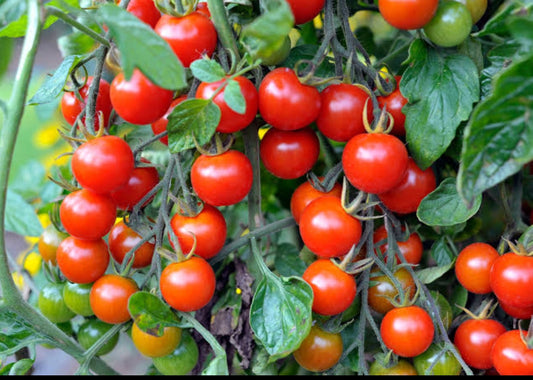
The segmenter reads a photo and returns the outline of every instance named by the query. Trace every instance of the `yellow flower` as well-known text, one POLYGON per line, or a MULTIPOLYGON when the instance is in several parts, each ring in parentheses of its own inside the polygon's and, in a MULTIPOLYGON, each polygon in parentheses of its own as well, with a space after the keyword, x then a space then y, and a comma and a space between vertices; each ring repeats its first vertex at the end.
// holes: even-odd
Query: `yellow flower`
POLYGON ((26 257, 23 265, 24 269, 28 271, 29 272, 31 276, 34 276, 38 273, 42 266, 42 259, 41 255, 35 252, 30 252, 26 257))

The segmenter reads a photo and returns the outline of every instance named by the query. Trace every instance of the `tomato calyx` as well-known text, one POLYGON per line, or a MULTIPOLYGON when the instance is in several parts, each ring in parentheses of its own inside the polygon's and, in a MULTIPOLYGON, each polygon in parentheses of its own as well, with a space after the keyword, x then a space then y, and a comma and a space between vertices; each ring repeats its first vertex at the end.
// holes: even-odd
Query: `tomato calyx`
POLYGON ((459 309, 463 311, 468 317, 472 319, 477 320, 489 319, 498 306, 498 302, 493 304, 493 300, 489 300, 488 302, 484 302, 479 306, 480 310, 477 314, 466 308, 459 305, 456 305, 459 309))
POLYGON ((394 124, 394 120, 390 113, 386 109, 385 105, 381 110, 377 111, 380 108, 376 108, 377 113, 379 111, 378 117, 374 120, 373 125, 370 124, 367 113, 368 109, 368 103, 371 99, 369 97, 365 102, 362 117, 363 115, 363 123, 366 133, 378 133, 387 134, 392 131, 394 124))
POLYGON ((223 153, 229 150, 232 146, 235 140, 235 136, 230 133, 230 134, 215 132, 210 142, 202 146, 198 144, 196 139, 193 134, 194 142, 197 150, 201 154, 209 156, 215 156, 223 153))
POLYGON ((502 239, 508 244, 511 252, 519 256, 532 257, 533 255, 533 248, 532 250, 528 250, 522 243, 518 242, 516 244, 506 239, 502 239))
POLYGON ((190 14, 195 11, 196 11, 198 0, 174 0, 169 2, 168 0, 155 0, 155 5, 158 10, 164 14, 170 15, 176 17, 182 17, 190 14))
POLYGON ((341 203, 344 211, 360 220, 366 220, 377 219, 383 217, 383 215, 376 215, 368 216, 362 215, 367 209, 372 208, 379 204, 379 201, 373 201, 373 195, 363 191, 359 191, 354 199, 350 201, 348 191, 349 183, 346 177, 343 177, 343 182, 341 196, 341 203))
POLYGON ((385 96, 389 95, 396 89, 398 84, 395 76, 390 71, 386 70, 379 70, 376 75, 376 79, 374 81, 377 90, 381 96, 385 96))
POLYGON ((354 276, 370 267, 374 264, 374 259, 368 257, 358 260, 354 260, 359 254, 362 248, 360 243, 356 245, 354 245, 346 255, 342 257, 342 259, 340 263, 331 258, 331 261, 338 267, 345 272, 354 276))

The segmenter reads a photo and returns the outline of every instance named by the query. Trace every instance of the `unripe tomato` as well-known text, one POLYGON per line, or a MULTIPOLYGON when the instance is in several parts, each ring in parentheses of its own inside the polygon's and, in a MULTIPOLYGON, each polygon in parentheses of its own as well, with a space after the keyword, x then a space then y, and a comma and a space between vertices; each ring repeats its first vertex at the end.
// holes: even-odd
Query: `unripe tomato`
MULTIPOLYGON (((373 310, 379 313, 384 314, 396 307, 391 302, 391 300, 398 301, 399 292, 392 279, 380 272, 378 267, 374 267, 371 271, 370 280, 372 283, 368 290, 368 304, 373 310)), ((393 273, 393 275, 400 285, 403 293, 407 300, 411 300, 414 296, 416 292, 416 284, 410 272, 404 267, 398 267, 393 273)))
MULTIPOLYGON (((81 324, 77 333, 77 339, 81 346, 86 350, 93 346, 103 335, 111 329, 113 325, 104 322, 95 318, 91 318, 81 324)), ((117 345, 119 338, 119 334, 117 333, 109 338, 100 348, 96 353, 97 356, 102 356, 112 351, 117 345)))
POLYGON ((462 369, 461 365, 452 352, 448 350, 444 353, 440 354, 443 348, 440 344, 432 344, 425 352, 413 358, 413 363, 416 370, 419 375, 429 375, 440 376, 444 375, 451 376, 457 376, 461 373, 462 369), (429 371, 430 366, 433 368, 429 371))
POLYGON ((94 282, 102 276, 107 269, 110 258, 107 243, 101 238, 93 240, 80 239, 72 236, 67 237, 69 238, 64 239, 57 249, 57 264, 62 274, 70 281, 75 283, 86 284, 94 282))
POLYGON ((488 0, 446 0, 449 1, 456 1, 461 3, 465 5, 469 11, 471 15, 473 24, 477 23, 482 17, 485 13, 487 9, 488 4, 488 0))
POLYGON ((168 355, 160 357, 156 357, 152 359, 155 368, 163 375, 186 375, 197 365, 199 354, 198 345, 191 335, 187 330, 182 330, 182 336, 180 342, 173 352, 168 355))
POLYGON ((172 353, 179 343, 181 339, 181 328, 170 326, 165 327, 161 336, 154 335, 148 332, 146 332, 140 329, 134 321, 131 331, 131 338, 135 346, 142 355, 149 357, 159 357, 168 355, 172 353))
POLYGON ((340 333, 332 333, 325 330, 316 325, 312 325, 309 333, 297 349, 293 352, 293 356, 300 366, 311 372, 321 372, 331 368, 339 361, 343 351, 343 341, 340 333))
POLYGON ((91 283, 85 284, 81 284, 77 283, 67 282, 64 287, 63 291, 63 295, 64 301, 68 308, 78 315, 81 315, 85 317, 94 315, 94 314, 90 305, 90 300, 89 298, 92 285, 91 283))
POLYGON ((377 360, 373 361, 369 367, 369 375, 373 376, 390 375, 409 375, 414 376, 418 375, 418 374, 414 366, 408 361, 404 359, 398 359, 397 363, 389 366, 386 366, 381 362, 377 360))
POLYGON ((90 294, 90 304, 96 317, 102 321, 111 324, 117 324, 125 322, 132 319, 128 309, 128 301, 130 296, 139 290, 138 286, 133 279, 114 274, 106 274, 97 280, 93 285, 90 294))
POLYGON ((469 11, 465 5, 459 2, 453 1, 446 1, 439 4, 437 11, 431 21, 426 24, 423 29, 429 40, 439 46, 446 47, 453 47, 462 43, 469 35, 472 29, 472 17, 469 11))
POLYGON ((38 301, 38 307, 42 314, 52 322, 55 323, 60 323, 69 321, 77 315, 72 310, 68 308, 64 301, 63 294, 63 289, 66 283, 52 283, 50 282, 45 284, 39 292, 38 301))

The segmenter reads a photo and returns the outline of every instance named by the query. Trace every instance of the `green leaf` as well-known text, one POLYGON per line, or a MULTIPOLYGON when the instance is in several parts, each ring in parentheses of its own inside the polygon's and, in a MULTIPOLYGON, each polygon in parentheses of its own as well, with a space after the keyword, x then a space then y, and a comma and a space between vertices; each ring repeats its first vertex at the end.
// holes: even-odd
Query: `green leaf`
POLYGON ((518 242, 522 244, 530 253, 533 248, 533 224, 526 229, 526 231, 519 237, 518 242))
POLYGON ((285 277, 294 276, 302 276, 307 266, 304 261, 300 258, 298 249, 295 245, 288 243, 281 243, 276 250, 276 255, 274 260, 274 264, 277 271, 280 275, 285 277))
POLYGON ((215 356, 215 357, 211 359, 206 367, 202 372, 202 375, 228 375, 227 360, 226 356, 215 356))
POLYGON ((151 27, 129 12, 113 4, 104 4, 96 11, 99 19, 106 24, 120 52, 122 68, 126 79, 130 79, 134 69, 137 68, 155 84, 166 89, 175 90, 185 88, 187 84, 185 70, 168 43, 154 31, 151 27))
POLYGON ((43 84, 36 92, 32 98, 28 101, 28 105, 32 105, 48 103, 54 100, 61 94, 69 75, 71 71, 81 60, 81 56, 73 55, 65 58, 52 76, 48 76, 43 84))
POLYGON ((128 303, 128 310, 134 321, 140 329, 146 332, 150 331, 151 332, 158 336, 162 335, 165 327, 173 326, 182 327, 169 305, 158 297, 146 291, 138 291, 130 296, 128 303))
POLYGON ((0 312, 0 358, 14 354, 16 352, 22 348, 38 343, 53 343, 53 340, 47 336, 41 333, 32 326, 28 324, 19 316, 9 311, 3 309, 0 312))
POLYGON ((407 119, 405 123, 407 144, 411 154, 421 169, 426 169, 444 153, 456 135, 457 128, 462 121, 467 120, 471 113, 473 104, 479 99, 479 80, 476 66, 469 57, 446 50, 435 49, 426 44, 421 40, 415 40, 410 47, 408 62, 409 66, 402 77, 401 86, 401 92, 409 100, 403 109, 407 119))
POLYGON ((513 58, 519 50, 520 46, 515 40, 508 40, 503 43, 496 46, 487 52, 486 57, 490 64, 483 69, 481 73, 481 86, 482 100, 492 92, 492 83, 493 77, 510 64, 513 58))
MULTIPOLYGON (((518 1, 507 1, 500 9, 497 13, 490 18, 484 26, 483 29, 476 33, 472 35, 480 37, 495 34, 502 36, 509 36, 508 21, 512 15, 521 11, 523 5, 518 1)), ((524 10, 531 8, 531 4, 525 7, 524 10)))
POLYGON ((481 195, 477 196, 473 201, 471 208, 467 206, 457 191, 456 178, 450 177, 443 180, 435 190, 429 194, 421 201, 416 214, 419 220, 423 223, 430 226, 450 226, 464 222, 474 215, 478 210, 481 204, 482 199, 481 195))
POLYGON ((92 38, 87 35, 83 33, 78 31, 74 31, 73 33, 59 37, 57 41, 59 50, 61 51, 62 56, 79 55, 83 55, 88 53, 92 51, 98 45, 92 38))
POLYGON ((312 321, 312 309, 313 291, 309 284, 299 277, 279 278, 270 273, 263 277, 256 290, 250 309, 250 324, 255 336, 261 343, 270 355, 270 362, 285 357, 298 348, 302 341, 309 333, 312 321))
POLYGON ((439 267, 440 266, 446 266, 455 260, 455 255, 447 243, 447 237, 441 237, 434 242, 431 248, 431 255, 439 267))
POLYGON ((234 111, 240 114, 244 114, 246 110, 246 102, 243 95, 238 82, 232 79, 227 81, 226 86, 224 89, 224 100, 228 106, 230 108, 234 111))
POLYGON ((38 237, 42 233, 43 229, 34 209, 30 204, 26 202, 22 196, 8 189, 7 192, 5 219, 5 230, 17 233, 23 236, 38 237))
POLYGON ((219 81, 225 78, 226 74, 224 70, 220 64, 214 60, 205 58, 193 61, 190 65, 191 72, 195 78, 202 82, 211 83, 219 81))
POLYGON ((9 372, 9 375, 24 375, 28 374, 28 372, 32 367, 34 363, 34 360, 27 358, 25 359, 21 359, 14 363, 9 372))
POLYGON ((414 271, 417 277, 423 284, 428 284, 436 280, 441 277, 453 267, 456 261, 453 261, 448 264, 443 266, 438 266, 428 267, 414 271))
POLYGON ((212 137, 220 120, 221 114, 220 108, 212 100, 206 99, 198 99, 192 98, 179 103, 168 116, 168 122, 167 126, 168 134, 168 145, 171 153, 177 153, 195 147, 195 139, 199 146, 206 144, 212 137))
POLYGON ((513 63, 494 79, 494 88, 491 95, 477 105, 470 121, 467 125, 465 131, 457 182, 459 192, 467 203, 471 204, 477 195, 501 182, 510 176, 518 172, 524 165, 533 159, 533 119, 531 115, 533 104, 533 54, 513 63))
POLYGON ((451 297, 451 301, 450 303, 452 307, 454 317, 455 317, 465 312, 457 306, 465 307, 467 303, 468 299, 469 292, 464 287, 460 286, 454 286, 453 291, 451 297))

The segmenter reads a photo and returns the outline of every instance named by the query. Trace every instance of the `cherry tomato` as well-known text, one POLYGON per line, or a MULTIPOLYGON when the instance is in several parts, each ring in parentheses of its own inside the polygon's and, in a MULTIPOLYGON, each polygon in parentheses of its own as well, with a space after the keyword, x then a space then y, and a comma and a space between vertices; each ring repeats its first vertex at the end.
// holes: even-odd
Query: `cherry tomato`
POLYGON ((154 357, 159 357, 168 355, 172 353, 179 343, 181 339, 181 328, 173 326, 168 326, 163 329, 163 334, 160 336, 154 335, 148 332, 141 330, 136 323, 133 323, 131 331, 131 338, 138 351, 145 356, 153 358, 154 357))
POLYGON ((295 25, 298 25, 306 23, 312 20, 317 16, 318 16, 323 9, 325 4, 325 0, 287 0, 293 14, 295 22, 295 25))
POLYGON ((154 28, 157 22, 161 16, 161 12, 156 8, 154 0, 130 0, 126 9, 142 21, 154 28))
POLYGON ((400 214, 407 214, 416 212, 420 203, 423 198, 436 189, 436 178, 432 168, 430 167, 422 171, 411 156, 408 160, 406 172, 400 183, 390 190, 379 194, 378 197, 383 204, 391 211, 400 214))
POLYGON ((193 189, 201 200, 214 206, 226 206, 236 204, 245 198, 251 189, 253 180, 253 172, 251 163, 247 156, 241 152, 236 150, 229 150, 225 152, 217 155, 201 155, 196 159, 191 168, 191 181, 193 189))
MULTIPOLYGON (((142 238, 140 234, 129 226, 122 220, 113 225, 108 237, 109 250, 114 260, 120 264, 122 264, 126 254, 141 242, 142 238)), ((150 265, 153 257, 155 246, 154 242, 146 241, 135 250, 132 257, 133 261, 132 268, 142 268, 150 265)))
POLYGON ((258 92, 252 81, 243 76, 238 76, 232 79, 237 81, 246 104, 244 113, 240 114, 230 108, 224 99, 224 93, 226 79, 211 83, 201 82, 196 91, 196 98, 203 99, 210 99, 222 84, 224 88, 214 96, 213 101, 220 109, 221 113, 221 117, 216 129, 216 131, 223 133, 233 133, 241 130, 248 126, 256 117, 258 110, 258 92))
POLYGON ((319 114, 321 106, 321 100, 319 90, 312 86, 301 83, 293 69, 285 67, 279 67, 267 73, 261 82, 259 89, 259 111, 264 121, 272 126, 282 130, 294 130, 302 128, 309 125, 316 120, 319 114))
POLYGON ((533 305, 533 292, 530 291, 533 289, 533 257, 518 255, 512 252, 508 252, 494 260, 490 271, 489 278, 490 286, 495 296, 504 303, 511 306, 524 307, 529 307, 533 305))
MULTIPOLYGON (((405 259, 406 262, 410 264, 416 265, 420 263, 423 253, 423 245, 420 236, 415 232, 411 232, 406 241, 397 241, 398 249, 405 259)), ((378 242, 382 242, 375 248, 378 248, 382 257, 383 257, 385 262, 387 261, 387 250, 388 246, 387 242, 388 234, 385 226, 383 225, 374 230, 373 241, 376 246, 378 242)), ((401 263, 400 257, 396 254, 396 259, 397 263, 401 263)), ((405 228, 401 229, 405 231, 405 228)))
POLYGON ((227 235, 227 226, 226 221, 221 211, 217 208, 208 204, 204 204, 202 210, 196 215, 185 215, 178 212, 172 216, 170 223, 172 229, 177 238, 183 254, 189 254, 195 244, 194 253, 199 256, 205 259, 209 259, 213 257, 221 250, 225 243, 227 235))
POLYGON ((519 330, 510 330, 500 335, 495 341, 492 347, 491 354, 492 364, 499 374, 504 376, 511 375, 521 376, 522 375, 533 375, 533 350, 526 345, 521 334, 526 333, 519 330))
POLYGON ((358 243, 361 237, 362 229, 360 221, 346 212, 343 208, 340 199, 334 196, 322 196, 309 203, 300 216, 299 231, 304 244, 315 254, 323 258, 339 257, 348 253, 352 246, 358 243))
POLYGON ((111 324, 117 324, 125 322, 131 319, 128 308, 128 301, 130 296, 139 290, 138 286, 133 279, 115 274, 106 274, 94 282, 90 294, 90 304, 96 317, 102 321, 111 324))
POLYGON ((58 283, 47 282, 42 288, 39 293, 38 300, 38 307, 42 314, 53 323, 60 323, 69 321, 77 315, 72 310, 68 308, 64 301, 63 294, 64 282, 58 283))
POLYGON ((394 375, 409 375, 414 376, 418 375, 417 371, 412 364, 408 361, 404 359, 398 359, 396 363, 389 366, 385 366, 382 362, 377 360, 373 361, 369 367, 369 376, 394 375))
POLYGON ((127 182, 134 168, 134 158, 133 153, 128 143, 123 139, 117 136, 111 135, 105 135, 87 141, 80 145, 75 151, 72 157, 71 164, 72 171, 79 184, 84 188, 97 193, 108 193, 118 188, 127 182))
POLYGON ((190 333, 186 330, 182 330, 182 336, 178 345, 173 352, 165 356, 152 358, 152 361, 156 369, 163 375, 186 375, 197 365, 199 354, 198 345, 190 333))
MULTIPOLYGON (((77 339, 81 346, 86 350, 92 347, 106 333, 112 328, 113 324, 108 324, 100 320, 94 318, 87 320, 81 324, 77 333, 77 339)), ((119 333, 116 333, 107 339, 106 341, 99 349, 96 353, 97 356, 101 356, 111 352, 117 345, 119 338, 119 333)))
POLYGON ((440 4, 433 18, 423 28, 425 34, 431 42, 439 46, 446 47, 453 47, 462 43, 469 35, 472 29, 472 17, 466 5, 455 1, 445 1, 440 4))
POLYGON ((210 18, 211 16, 211 14, 208 7, 208 3, 205 1, 201 1, 197 3, 196 11, 197 11, 204 14, 206 16, 210 18))
MULTIPOLYGON (((488 4, 488 0, 453 0, 461 3, 465 5, 469 11, 471 15, 473 24, 477 23, 482 17, 485 13, 487 9, 488 4)), ((448 0, 446 1, 452 1, 448 0)))
POLYGON ((370 123, 373 118, 373 105, 368 93, 361 88, 355 85, 346 83, 338 83, 329 85, 321 91, 320 95, 321 99, 321 108, 316 122, 318 129, 328 138, 340 142, 346 142, 351 138, 357 134, 365 133, 365 129, 363 121, 363 114, 365 103, 367 104, 367 118, 370 123))
POLYGON ((430 347, 421 354, 414 357, 413 360, 414 367, 419 375, 448 376, 459 376, 462 370, 461 365, 452 352, 448 350, 442 354, 441 353, 444 348, 438 344, 431 344, 430 347), (432 367, 430 371, 428 369, 432 367))
POLYGON ((173 308, 177 310, 186 312, 198 310, 207 305, 212 298, 214 294, 216 283, 215 274, 210 264, 203 258, 196 256, 192 256, 188 259, 180 262, 172 262, 164 268, 161 274, 159 285, 163 299, 173 308))
POLYGON ((57 252, 57 264, 62 274, 71 282, 84 284, 94 282, 104 274, 107 269, 110 258, 107 243, 101 238, 92 240, 81 239, 71 236, 63 240, 59 246, 57 252))
POLYGON ((342 313, 351 305, 355 298, 357 287, 354 277, 344 271, 328 259, 317 259, 309 265, 303 273, 302 278, 313 288, 313 296, 312 311, 322 315, 334 315, 342 313))
POLYGON ((414 357, 421 354, 428 349, 432 342, 434 337, 435 329, 431 318, 427 311, 420 307, 415 305, 395 308, 387 312, 384 316, 381 323, 380 330, 381 336, 384 344, 396 354, 402 357, 414 357))
POLYGON ((138 69, 134 69, 130 79, 126 80, 123 72, 118 73, 111 83, 110 90, 110 96, 113 107, 118 115, 127 122, 138 125, 150 124, 156 121, 164 115, 168 109, 173 99, 173 91, 165 89, 154 84, 138 69))
POLYGON ((400 184, 406 172, 408 165, 408 152, 403 142, 395 136, 382 133, 364 133, 356 135, 349 140, 345 146, 342 155, 342 164, 345 176, 353 186, 360 190, 368 193, 379 194, 384 193, 394 188, 400 184))
MULTIPOLYGON (((89 76, 85 84, 79 90, 79 95, 81 96, 81 100, 77 97, 74 91, 64 93, 61 99, 61 104, 60 104, 62 115, 69 125, 73 125, 81 112, 85 108, 90 86, 94 78, 89 76)), ((105 79, 100 79, 100 83, 96 100, 95 130, 98 131, 99 127, 98 122, 98 117, 100 111, 102 113, 105 129, 109 124, 109 120, 113 107, 110 98, 110 85, 105 79)), ((83 124, 85 121, 85 116, 80 120, 83 124)))
POLYGON ((522 306, 518 306, 510 305, 505 303, 500 300, 498 300, 500 306, 506 314, 514 318, 521 319, 530 319, 533 315, 533 305, 521 307, 522 306))
MULTIPOLYGON (((110 195, 119 209, 128 211, 132 211, 135 206, 159 183, 159 174, 156 168, 152 166, 138 166, 133 169, 128 179, 124 185, 112 191, 110 195)), ((143 204, 142 207, 147 206, 155 196, 153 193, 143 204)))
POLYGON ((51 224, 44 228, 39 238, 37 246, 39 252, 43 260, 53 265, 56 265, 56 259, 57 249, 60 243, 69 235, 63 232, 57 230, 57 228, 52 224, 51 224))
POLYGON ((157 23, 154 28, 155 32, 168 42, 170 46, 184 67, 188 68, 192 62, 200 58, 204 55, 211 57, 216 48, 218 35, 214 25, 210 19, 202 12, 196 11, 184 16, 179 17, 163 14, 157 23))
POLYGON ((396 82, 396 87, 390 94, 386 95, 381 95, 376 98, 381 109, 385 108, 387 112, 389 112, 394 122, 393 127, 391 133, 396 136, 403 137, 406 135, 405 124, 405 115, 402 111, 403 107, 408 103, 407 99, 403 96, 400 90, 400 86, 401 76, 395 76, 396 82))
POLYGON ((497 250, 487 243, 479 242, 475 242, 462 249, 457 257, 455 264, 455 273, 458 280, 464 288, 473 293, 480 294, 487 294, 491 292, 490 279, 489 279, 491 268, 493 263, 499 256, 497 250))
POLYGON ((311 372, 321 372, 331 368, 338 363, 343 352, 343 341, 340 333, 332 333, 325 330, 316 325, 312 325, 309 333, 298 348, 293 353, 294 358, 300 366, 311 372))
MULTIPOLYGON (((178 104, 187 99, 187 95, 182 95, 172 101, 166 113, 160 118, 151 124, 151 128, 154 134, 157 135, 165 131, 168 123, 168 117, 170 114, 178 104)), ((168 146, 168 134, 159 139, 163 144, 168 146)))
POLYGON ((260 141, 260 157, 263 164, 270 173, 279 178, 286 179, 293 179, 298 178, 310 171, 317 161, 320 153, 320 145, 319 140, 314 130, 309 127, 305 127, 297 130, 289 131, 282 130, 272 127, 266 133, 260 141))
POLYGON ((91 307, 89 298, 90 292, 92 285, 91 283, 84 284, 68 282, 67 280, 63 289, 63 298, 66 305, 71 310, 78 315, 86 317, 94 315, 91 307))
POLYGON ((461 323, 456 329, 453 341, 465 363, 474 368, 479 369, 488 369, 493 367, 491 356, 491 349, 496 339, 507 330, 503 324, 496 320, 492 319, 468 319, 461 323))
POLYGON ((297 187, 291 195, 290 206, 291 213, 297 224, 299 224, 301 214, 305 208, 310 202, 319 197, 325 195, 337 196, 340 200, 342 193, 342 186, 336 182, 331 189, 332 190, 326 192, 321 190, 314 187, 310 181, 305 181, 297 187))
MULTIPOLYGON (((378 267, 375 267, 371 270, 370 279, 372 283, 368 290, 368 304, 373 310, 379 313, 384 314, 391 310, 395 307, 390 300, 398 301, 399 292, 392 279, 380 272, 378 267)), ((404 267, 399 267, 392 273, 400 285, 403 293, 407 300, 411 300, 414 296, 416 292, 416 284, 410 272, 404 267)))
POLYGON ((98 194, 86 189, 81 189, 72 192, 65 197, 60 206, 60 220, 67 233, 77 238, 82 239, 95 240, 101 238, 107 234, 115 223, 117 208, 110 196, 102 194, 98 194))
POLYGON ((378 5, 379 11, 384 19, 390 24, 396 28, 406 30, 417 29, 421 28, 429 22, 436 13, 439 2, 439 0, 379 0, 378 5))

